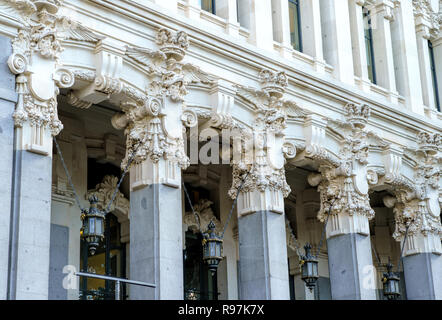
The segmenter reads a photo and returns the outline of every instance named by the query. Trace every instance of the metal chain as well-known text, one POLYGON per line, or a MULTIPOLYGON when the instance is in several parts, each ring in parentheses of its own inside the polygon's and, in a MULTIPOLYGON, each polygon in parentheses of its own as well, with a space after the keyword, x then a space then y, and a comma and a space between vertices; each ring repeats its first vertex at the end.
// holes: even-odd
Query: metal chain
POLYGON ((69 173, 65 163, 64 159, 62 155, 61 150, 58 144, 56 137, 54 135, 53 139, 55 143, 58 155, 59 155, 63 166, 70 185, 73 191, 75 198, 77 204, 81 211, 82 212, 86 211, 84 210, 86 209, 82 208, 78 195, 75 189, 69 173))
POLYGON ((374 246, 372 242, 371 241, 372 252, 373 250, 376 260, 378 261, 379 267, 382 267, 382 264, 380 259, 374 246))
POLYGON ((322 231, 321 238, 319 243, 317 252, 315 257, 318 258, 322 245, 324 238, 326 230, 326 228, 329 218, 331 214, 331 210, 335 202, 338 198, 337 196, 330 205, 329 212, 327 216, 327 218, 325 222, 324 227, 322 231))
POLYGON ((253 166, 247 173, 246 175, 242 181, 240 187, 238 188, 236 196, 233 203, 227 220, 224 226, 223 231, 221 235, 221 238, 223 238, 229 222, 230 222, 232 216, 233 210, 237 202, 238 197, 240 192, 241 191, 246 180, 249 174, 253 169, 253 166))
MULTIPOLYGON (((61 149, 58 144, 56 137, 55 136, 53 137, 57 150, 57 152, 59 155, 69 183, 73 191, 75 198, 77 204, 81 211, 81 212, 85 212, 85 210, 81 205, 79 198, 74 186, 70 175, 63 157, 62 154, 61 149)), ((106 208, 104 214, 107 214, 115 198, 121 184, 131 164, 135 157, 137 151, 141 143, 139 143, 130 157, 121 177, 114 191, 110 201, 106 208)))
MULTIPOLYGON (((233 203, 227 220, 224 226, 223 231, 220 236, 222 239, 224 236, 224 234, 232 216, 233 210, 236 204, 238 197, 239 194, 242 189, 245 182, 251 170, 246 174, 246 175, 242 181, 240 186, 238 189, 236 197, 233 203)), ((188 192, 185 186, 184 182, 181 184, 183 185, 183 189, 186 195, 186 197, 197 222, 198 222, 199 232, 202 233, 200 222, 200 220, 198 216, 195 211, 190 199, 188 192)))
POLYGON ((201 229, 200 220, 199 216, 196 213, 190 199, 189 195, 185 186, 184 182, 182 183, 183 189, 184 191, 189 204, 197 222, 198 222, 198 230, 201 234, 202 233, 201 229))
POLYGON ((408 224, 406 227, 406 229, 405 234, 402 245, 401 252, 401 253, 398 260, 397 269, 397 273, 401 272, 400 271, 400 265, 402 258, 403 253, 405 245, 405 242, 408 234, 409 226, 408 224))
POLYGON ((140 142, 136 147, 134 150, 134 151, 131 156, 130 156, 125 168, 119 181, 114 191, 110 201, 108 204, 104 213, 106 215, 109 211, 112 204, 115 199, 116 195, 123 180, 129 169, 131 164, 134 159, 138 149, 141 145, 142 143, 140 142))

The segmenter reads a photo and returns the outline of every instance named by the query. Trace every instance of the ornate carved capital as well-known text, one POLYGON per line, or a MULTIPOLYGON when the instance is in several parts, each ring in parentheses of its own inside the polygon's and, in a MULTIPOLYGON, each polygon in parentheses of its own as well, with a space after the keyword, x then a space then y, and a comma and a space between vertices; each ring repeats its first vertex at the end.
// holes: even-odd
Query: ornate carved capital
POLYGON ((436 12, 433 8, 429 0, 413 0, 413 9, 414 15, 416 22, 416 29, 421 31, 424 36, 429 39, 432 38, 438 38, 440 34, 441 20, 442 15, 441 12, 436 12))
MULTIPOLYGON (((339 158, 332 162, 321 159, 319 170, 320 174, 309 175, 308 182, 313 186, 317 186, 320 193, 321 205, 317 216, 320 221, 324 222, 329 214, 332 221, 327 227, 328 236, 352 232, 357 232, 369 235, 368 226, 368 221, 374 217, 374 212, 370 205, 368 193, 369 185, 377 183, 377 172, 367 170, 369 146, 383 148, 387 146, 384 140, 373 133, 365 129, 370 113, 370 108, 366 105, 347 104, 344 108, 346 121, 328 120, 327 127, 340 138, 340 147, 339 158)), ((313 144, 309 148, 313 148, 317 145, 313 144)), ((313 142, 318 139, 312 137, 313 142)))
POLYGON ((439 186, 440 170, 440 159, 439 152, 441 144, 441 136, 437 133, 420 132, 417 136, 417 140, 418 148, 414 150, 410 149, 406 150, 406 156, 415 163, 414 170, 414 174, 412 186, 414 192, 410 192, 405 188, 398 187, 393 189, 396 199, 394 207, 396 222, 396 229, 393 235, 396 240, 400 241, 405 235, 406 226, 409 226, 409 231, 410 239, 406 245, 407 254, 411 254, 414 252, 435 252, 442 253, 440 245, 440 238, 442 235, 442 230, 440 218, 439 186))
MULTIPOLYGON (((16 90, 18 94, 18 102, 13 116, 16 127, 23 128, 23 139, 22 144, 24 148, 30 151, 46 155, 51 152, 51 141, 49 133, 55 136, 62 130, 63 126, 58 118, 57 109, 57 96, 60 88, 68 88, 74 84, 74 76, 72 72, 62 66, 58 58, 62 49, 59 36, 56 29, 56 14, 58 10, 59 1, 47 1, 35 1, 36 19, 19 31, 17 37, 11 41, 13 52, 8 61, 8 65, 12 73, 16 74, 16 90)), ((24 6, 29 8, 27 1, 24 6)))
POLYGON ((259 78, 261 83, 261 89, 259 90, 249 87, 237 85, 237 95, 251 103, 255 108, 256 116, 254 126, 256 130, 269 130, 278 135, 282 135, 286 125, 287 118, 304 118, 306 114, 304 110, 299 107, 296 102, 289 100, 284 100, 283 97, 288 81, 287 77, 284 72, 280 72, 276 73, 266 69, 262 69, 259 74, 259 78))
POLYGON ((186 85, 193 83, 211 83, 212 79, 197 67, 191 64, 181 62, 189 45, 187 34, 181 31, 175 33, 165 29, 159 29, 156 41, 160 49, 156 52, 146 48, 136 47, 126 47, 125 56, 144 68, 150 79, 145 92, 141 92, 127 85, 122 85, 121 91, 129 100, 121 106, 125 114, 115 115, 112 121, 115 128, 120 129, 125 128, 127 137, 127 154, 122 164, 123 168, 128 160, 129 156, 136 152, 134 163, 138 164, 148 159, 154 163, 162 159, 178 164, 179 167, 184 169, 188 167, 190 163, 184 149, 183 126, 191 127, 196 125, 198 120, 197 114, 189 108, 185 108, 184 97, 187 93, 186 85))

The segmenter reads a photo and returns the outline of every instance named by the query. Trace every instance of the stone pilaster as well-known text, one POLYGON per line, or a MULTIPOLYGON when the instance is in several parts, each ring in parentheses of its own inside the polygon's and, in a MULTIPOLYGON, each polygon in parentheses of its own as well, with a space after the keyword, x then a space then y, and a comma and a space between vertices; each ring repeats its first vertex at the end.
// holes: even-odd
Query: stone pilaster
POLYGON ((321 22, 320 1, 318 0, 312 0, 310 1, 300 1, 301 22, 302 39, 306 39, 303 43, 303 52, 313 57, 315 61, 314 64, 315 70, 321 73, 325 71, 325 62, 323 54, 323 46, 321 22))
POLYGON ((51 218, 52 138, 62 130, 63 126, 57 116, 57 96, 60 88, 69 88, 74 82, 74 76, 70 71, 62 66, 59 58, 62 48, 56 29, 58 1, 39 1, 25 13, 34 21, 24 20, 24 24, 12 42, 12 53, 8 60, 8 65, 12 73, 16 74, 16 89, 18 99, 13 116, 16 136, 14 148, 15 164, 13 175, 13 207, 10 252, 11 268, 9 274, 9 287, 8 298, 13 299, 47 299, 49 284, 49 265, 51 218))
POLYGON ((341 81, 348 84, 354 84, 354 74, 352 48, 350 29, 350 25, 348 1, 330 0, 320 0, 321 7, 322 31, 323 35, 322 36, 323 41, 325 58, 326 62, 334 67, 334 75, 341 81))
POLYGON ((1 215, 0 222, 0 294, 0 299, 7 300, 8 275, 8 259, 10 247, 10 227, 11 197, 13 192, 12 183, 14 136, 14 125, 12 117, 17 100, 17 96, 15 92, 15 77, 8 69, 7 64, 7 60, 12 52, 10 39, 2 36, 0 39, 0 47, 4 48, 0 56, 0 126, 1 130, 0 137, 0 143, 3 151, 0 160, 0 178, 3 182, 0 186, 0 205, 3 209, 4 214, 1 215))
POLYGON ((334 165, 329 161, 324 161, 320 166, 320 174, 311 174, 308 179, 310 185, 317 186, 320 193, 321 205, 318 214, 318 219, 323 222, 327 221, 326 231, 332 299, 348 299, 363 300, 376 298, 374 287, 367 286, 367 283, 376 283, 372 271, 372 259, 370 241, 369 220, 373 218, 374 212, 370 206, 368 192, 367 161, 370 133, 364 129, 370 112, 369 107, 365 105, 360 106, 351 104, 346 104, 346 122, 334 121, 329 121, 329 127, 339 134, 342 139, 339 165, 334 165))
POLYGON ((373 47, 377 77, 377 84, 389 91, 389 100, 394 103, 398 104, 398 96, 396 84, 395 71, 394 56, 392 40, 391 22, 394 18, 393 8, 394 10, 394 3, 389 0, 378 0, 375 4, 369 7, 372 23, 373 47))
POLYGON ((370 91, 371 82, 368 76, 367 56, 367 52, 365 40, 365 29, 371 27, 368 25, 368 21, 364 21, 363 11, 363 7, 365 4, 365 0, 353 0, 349 2, 349 9, 351 30, 354 30, 351 33, 352 39, 352 43, 354 62, 353 60, 354 65, 355 75, 360 77, 360 88, 365 91, 370 91))
POLYGON ((264 0, 260 1, 252 0, 242 0, 239 9, 239 18, 243 27, 247 28, 250 32, 250 38, 249 40, 259 48, 272 51, 273 49, 273 29, 271 15, 272 7, 271 0, 264 0))
MULTIPOLYGON (((433 82, 431 68, 431 60, 429 46, 429 41, 437 43, 437 39, 441 36, 440 29, 439 15, 432 11, 431 5, 426 1, 415 1, 413 3, 414 15, 416 26, 416 32, 418 55, 419 60, 420 78, 422 85, 423 102, 426 107, 427 114, 431 117, 431 113, 436 110, 436 101, 434 91, 439 89, 437 88, 433 88, 433 82)), ((434 57, 435 61, 435 66, 437 69, 436 57, 436 53, 434 57)))
POLYGON ((409 22, 414 20, 413 11, 413 6, 412 1, 394 1, 395 6, 393 11, 394 19, 391 24, 393 47, 395 64, 396 80, 396 86, 397 90, 401 96, 405 97, 407 107, 414 112, 423 115, 424 113, 422 94, 421 80, 419 76, 419 61, 416 37, 415 25, 409 22))
POLYGON ((396 198, 383 200, 387 206, 394 208, 396 227, 393 237, 403 245, 403 263, 407 294, 408 299, 442 299, 442 284, 439 273, 442 267, 442 249, 441 244, 442 228, 440 218, 439 192, 440 188, 440 168, 438 150, 441 145, 441 134, 431 134, 422 131, 418 136, 418 149, 407 155, 415 161, 415 167, 414 184, 408 188, 404 187, 394 188, 396 198), (408 227, 407 240, 403 243, 407 226, 408 227))

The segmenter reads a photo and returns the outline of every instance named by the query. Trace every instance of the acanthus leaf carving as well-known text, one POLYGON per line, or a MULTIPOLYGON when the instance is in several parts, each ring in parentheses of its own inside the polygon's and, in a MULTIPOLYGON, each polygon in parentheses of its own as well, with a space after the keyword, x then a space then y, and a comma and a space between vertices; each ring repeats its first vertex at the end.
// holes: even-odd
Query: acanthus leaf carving
POLYGON ((74 84, 74 74, 68 69, 63 67, 59 60, 59 55, 63 50, 56 30, 56 15, 60 1, 35 1, 36 16, 18 32, 17 36, 12 41, 13 52, 7 61, 11 72, 17 75, 16 82, 16 90, 18 94, 18 100, 13 117, 16 127, 24 128, 25 124, 31 130, 24 130, 23 143, 27 149, 34 152, 45 154, 50 154, 50 142, 46 137, 45 131, 49 130, 52 135, 56 135, 62 130, 63 126, 58 118, 57 109, 57 96, 60 88, 68 88, 74 84))
POLYGON ((442 235, 442 228, 440 218, 439 186, 440 172, 440 159, 441 135, 437 133, 419 132, 417 136, 418 149, 406 149, 406 156, 414 161, 414 174, 412 186, 413 193, 407 188, 400 186, 393 189, 393 193, 396 198, 394 209, 396 223, 396 227, 393 236, 398 242, 403 239, 407 227, 409 228, 408 233, 410 236, 412 245, 407 244, 408 250, 428 250, 441 253, 440 238, 442 235), (430 248, 423 248, 426 246, 421 243, 422 239, 431 239, 429 238, 439 239, 434 241, 427 241, 430 248))

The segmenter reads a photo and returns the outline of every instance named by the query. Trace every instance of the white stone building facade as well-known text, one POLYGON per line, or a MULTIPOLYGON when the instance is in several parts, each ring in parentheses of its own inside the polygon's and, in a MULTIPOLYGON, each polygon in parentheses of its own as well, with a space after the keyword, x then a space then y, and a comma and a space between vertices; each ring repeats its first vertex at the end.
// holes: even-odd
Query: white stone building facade
POLYGON ((442 51, 442 0, 0 0, 0 207, 0 299, 69 299, 107 297, 113 284, 76 278, 74 271, 96 272, 156 284, 156 289, 131 286, 123 291, 127 299, 382 299, 382 275, 390 259, 396 269, 401 256, 401 299, 442 299, 441 155, 442 51), (133 161, 106 219, 106 237, 92 257, 80 239, 81 213, 75 201, 75 190, 83 207, 89 207, 88 197, 94 193, 104 210, 123 170, 133 155, 133 161), (223 258, 213 279, 201 260, 199 227, 183 190, 184 183, 204 229, 212 219, 220 233, 225 225, 223 258), (298 247, 309 241, 319 256, 319 278, 315 291, 307 290, 300 276, 298 247), (70 185, 52 137, 58 141, 75 189, 70 185), (229 211, 238 193, 234 216, 229 220, 229 211))

